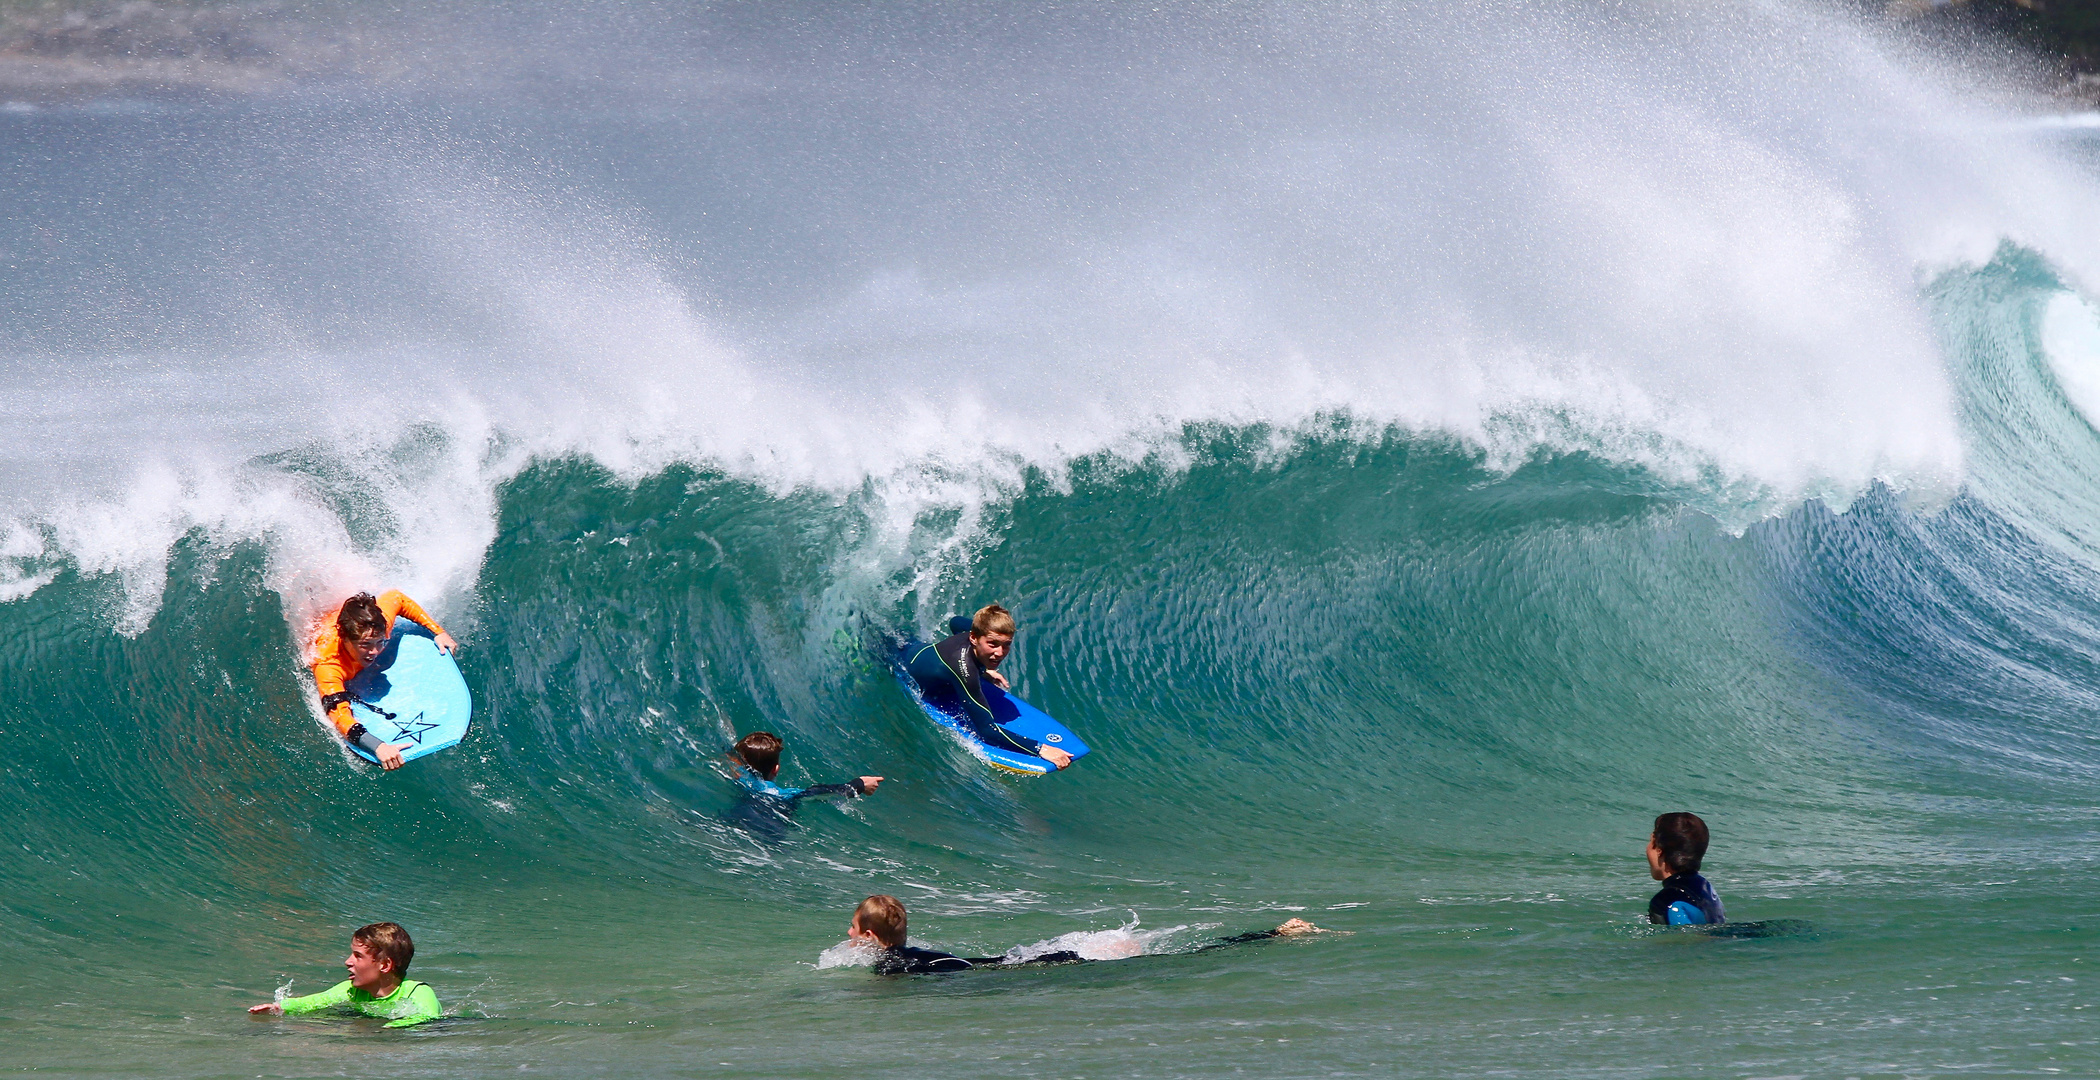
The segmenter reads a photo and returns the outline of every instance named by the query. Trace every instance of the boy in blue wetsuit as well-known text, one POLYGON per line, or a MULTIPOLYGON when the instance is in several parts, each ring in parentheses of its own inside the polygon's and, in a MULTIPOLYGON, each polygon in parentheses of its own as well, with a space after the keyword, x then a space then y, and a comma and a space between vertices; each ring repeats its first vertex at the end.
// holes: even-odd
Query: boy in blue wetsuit
POLYGON ((1664 885, 1649 903, 1650 923, 1672 925, 1715 925, 1727 922, 1723 905, 1709 883, 1699 872, 1709 840, 1708 826, 1696 814, 1675 811, 1657 816, 1646 850, 1651 876, 1664 885))
POLYGON ((803 788, 784 787, 774 782, 779 772, 783 742, 774 734, 761 731, 746 735, 735 745, 733 758, 737 766, 735 780, 745 791, 776 809, 788 812, 802 799, 835 797, 856 798, 872 793, 884 778, 879 776, 860 776, 844 783, 815 785, 803 788))
POLYGON ((1009 611, 996 604, 981 608, 972 619, 951 619, 951 636, 934 645, 913 644, 905 656, 906 667, 928 703, 966 720, 987 745, 1042 758, 1060 770, 1071 764, 1073 758, 1063 750, 1014 734, 996 721, 981 684, 988 680, 1003 690, 1010 689, 1007 680, 997 670, 1010 651, 1017 627, 1009 611))
MULTIPOLYGON (((1003 957, 966 958, 938 951, 909 946, 906 940, 907 915, 901 901, 890 895, 875 895, 867 897, 856 909, 849 924, 848 938, 880 949, 872 969, 880 975, 921 974, 949 974, 986 967, 1042 966, 1083 962, 1089 959, 1071 951, 1052 952, 1023 961, 1010 961, 1003 957)), ((1246 933, 1201 945, 1194 952, 1271 938, 1331 932, 1294 917, 1272 930, 1246 933)))

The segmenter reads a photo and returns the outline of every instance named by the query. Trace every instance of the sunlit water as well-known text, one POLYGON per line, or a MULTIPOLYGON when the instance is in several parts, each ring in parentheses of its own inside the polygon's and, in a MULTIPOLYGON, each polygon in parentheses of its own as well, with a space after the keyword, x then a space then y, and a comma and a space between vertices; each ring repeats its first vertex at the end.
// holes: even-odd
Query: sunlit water
POLYGON ((2088 1073, 2100 618, 2100 350, 2090 130, 1973 105, 1984 70, 1925 61, 1815 8, 1716 11, 1492 3, 1438 11, 882 9, 687 13, 636 6, 532 7, 432 23, 391 73, 237 99, 132 98, 0 109, 0 661, 0 926, 0 1065, 61 1075, 1808 1076, 2088 1073), (339 750, 298 671, 295 632, 352 587, 405 587, 459 635, 477 723, 461 747, 384 776, 339 750), (883 643, 996 599, 1019 615, 1015 686, 1096 747, 1072 772, 1036 781, 995 775, 919 714, 883 664, 883 643), (450 1018, 406 1033, 358 1020, 251 1020, 244 1006, 333 984, 354 926, 403 922, 450 1018), (1646 926, 1643 845, 1653 815, 1684 808, 1713 825, 1708 871, 1735 917, 1773 932, 1729 939, 1646 926), (933 978, 877 978, 843 930, 869 892, 902 897, 916 942, 979 957, 1076 950, 1101 962, 933 978), (741 809, 715 764, 736 733, 764 727, 788 739, 788 782, 888 776, 873 798, 774 820, 741 809), (1346 932, 1201 950, 1294 916, 1346 932))

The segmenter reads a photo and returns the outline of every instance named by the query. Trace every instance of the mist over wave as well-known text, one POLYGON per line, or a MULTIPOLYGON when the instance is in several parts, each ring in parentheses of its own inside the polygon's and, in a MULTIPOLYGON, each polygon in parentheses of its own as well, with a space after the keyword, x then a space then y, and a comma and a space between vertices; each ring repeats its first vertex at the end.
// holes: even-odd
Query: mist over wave
MULTIPOLYGON (((1170 455, 1186 423, 1262 424, 1286 433, 1340 414, 1373 436, 1391 426, 1459 437, 1507 469, 1536 451, 1589 451, 1669 477, 1736 526, 1818 494, 1843 503, 1874 480, 1946 496, 1965 479, 1957 404, 1918 278, 2018 241, 2076 279, 2092 263, 2092 182, 2038 137, 1938 88, 1951 75, 1839 18, 1790 4, 1713 11, 1504 3, 1431 11, 1178 10, 828 9, 768 20, 700 10, 640 21, 618 4, 539 14, 574 27, 566 71, 629 70, 615 91, 493 101, 440 79, 405 95, 349 86, 129 117, 83 108, 10 112, 3 121, 39 167, 10 173, 9 197, 40 209, 5 225, 8 415, 23 436, 7 454, 9 593, 35 587, 60 563, 131 575, 123 625, 142 625, 172 542, 194 528, 227 540, 268 538, 274 584, 301 608, 381 578, 441 596, 469 588, 500 484, 534 457, 586 454, 631 477, 680 460, 722 466, 773 487, 877 492, 888 550, 929 507, 961 507, 960 537, 1024 475, 1099 452, 1170 455), (90 156, 66 148, 85 124, 105 142, 90 156)), ((500 18, 470 38, 503 41, 500 18)))

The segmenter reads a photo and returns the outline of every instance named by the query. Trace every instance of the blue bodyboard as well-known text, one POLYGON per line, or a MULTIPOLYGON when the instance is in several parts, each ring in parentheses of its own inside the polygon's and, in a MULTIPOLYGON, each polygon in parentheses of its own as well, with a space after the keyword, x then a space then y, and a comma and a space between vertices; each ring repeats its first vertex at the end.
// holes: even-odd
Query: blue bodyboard
MULTIPOLYGON (((1025 738, 1064 750, 1076 761, 1090 752, 1090 748, 1072 732, 1054 719, 1015 695, 1005 692, 988 680, 982 686, 995 719, 1001 726, 1025 738)), ((916 682, 908 673, 900 672, 900 676, 914 700, 925 714, 960 737, 975 756, 1003 770, 1028 775, 1045 775, 1059 770, 1042 758, 987 744, 980 738, 967 720, 927 701, 917 690, 916 682)), ((924 647, 911 642, 907 650, 924 647)))
MULTIPOLYGON (((359 699, 350 703, 354 718, 385 743, 407 746, 401 751, 404 762, 456 745, 464 738, 471 716, 471 695, 454 658, 440 651, 429 631, 405 618, 399 618, 386 650, 347 683, 347 689, 359 699), (377 710, 393 714, 391 719, 377 710)), ((349 749, 374 764, 377 757, 354 743, 349 749)))

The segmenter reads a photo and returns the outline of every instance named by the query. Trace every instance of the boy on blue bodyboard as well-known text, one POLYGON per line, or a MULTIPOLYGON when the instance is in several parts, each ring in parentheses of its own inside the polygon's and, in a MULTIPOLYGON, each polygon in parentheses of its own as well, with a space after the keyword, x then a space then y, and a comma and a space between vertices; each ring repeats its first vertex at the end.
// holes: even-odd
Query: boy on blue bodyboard
POLYGON ((1648 905, 1650 923, 1668 925, 1717 925, 1727 922, 1724 907, 1708 881, 1699 872, 1709 840, 1709 829, 1700 817, 1688 812, 1663 813, 1656 818, 1646 851, 1651 876, 1664 884, 1648 905))
POLYGON ((994 603, 981 609, 969 621, 958 617, 950 622, 951 636, 934 645, 910 644, 904 655, 905 666, 928 704, 965 721, 985 745, 1043 759, 1059 770, 1069 766, 1074 758, 1065 751, 1018 734, 998 722, 981 684, 988 680, 1002 690, 1010 689, 1007 679, 997 670, 1009 654, 1017 624, 1008 610, 994 603))

